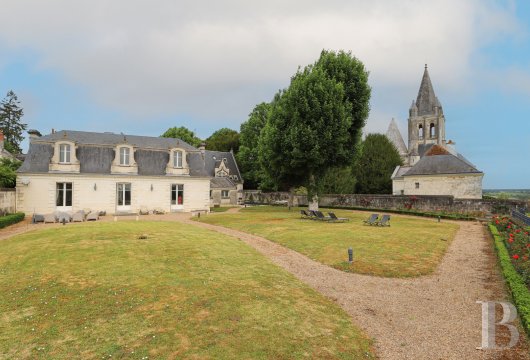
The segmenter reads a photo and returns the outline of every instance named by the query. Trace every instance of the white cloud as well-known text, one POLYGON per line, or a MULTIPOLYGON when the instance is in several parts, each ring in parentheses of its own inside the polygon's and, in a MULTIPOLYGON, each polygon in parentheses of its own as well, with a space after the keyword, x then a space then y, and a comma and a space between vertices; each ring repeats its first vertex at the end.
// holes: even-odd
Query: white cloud
POLYGON ((477 0, 383 1, 274 1, 263 2, 235 1, 200 1, 192 2, 167 0, 149 1, 118 1, 19 0, 3 3, 0 15, 0 42, 9 46, 0 51, 0 57, 8 57, 20 50, 30 49, 38 54, 38 68, 58 70, 70 81, 85 87, 96 103, 143 120, 151 116, 175 116, 189 114, 206 121, 231 118, 242 122, 256 103, 269 100, 278 88, 285 87, 298 66, 313 63, 323 48, 350 50, 365 63, 371 74, 370 81, 375 93, 379 92, 384 95, 374 96, 375 106, 386 108, 373 112, 369 124, 384 123, 380 118, 392 112, 389 107, 395 103, 402 114, 416 93, 424 62, 429 63, 435 82, 435 88, 464 93, 469 91, 469 77, 473 75, 472 55, 490 41, 519 33, 521 29, 515 18, 513 6, 501 6, 494 2, 477 0))

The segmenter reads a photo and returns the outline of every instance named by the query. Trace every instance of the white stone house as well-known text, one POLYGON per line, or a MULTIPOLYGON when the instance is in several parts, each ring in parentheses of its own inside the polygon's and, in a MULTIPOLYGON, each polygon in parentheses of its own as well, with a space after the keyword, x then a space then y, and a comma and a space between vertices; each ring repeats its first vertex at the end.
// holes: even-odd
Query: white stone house
POLYGON ((408 129, 408 149, 396 123, 392 118, 386 135, 395 146, 400 154, 404 165, 397 167, 392 175, 393 195, 450 195, 460 199, 482 199, 482 181, 484 174, 480 171, 462 155, 457 152, 452 141, 446 141, 445 120, 442 106, 435 94, 427 68, 425 68, 417 98, 412 104, 409 110, 408 129))
POLYGON ((206 151, 206 167, 212 177, 210 184, 210 205, 213 207, 217 206, 241 204, 244 202, 243 189, 243 181, 233 152, 206 151))
MULTIPOLYGON (((30 139, 30 146, 24 162, 18 171, 17 182, 17 209, 28 213, 50 213, 56 211, 100 210, 110 214, 131 213, 138 213, 140 209, 154 210, 158 209, 168 212, 210 211, 210 188, 215 170, 208 159, 212 156, 211 152, 194 147, 178 139, 127 135, 64 130, 40 137, 34 135, 30 139)), ((238 179, 242 182, 239 172, 237 172, 238 179)))

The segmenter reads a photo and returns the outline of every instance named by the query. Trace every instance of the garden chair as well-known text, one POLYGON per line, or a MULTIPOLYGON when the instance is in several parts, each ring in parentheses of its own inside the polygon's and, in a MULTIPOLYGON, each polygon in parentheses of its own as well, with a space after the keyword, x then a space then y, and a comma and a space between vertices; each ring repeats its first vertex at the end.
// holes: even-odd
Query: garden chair
POLYGON ((44 217, 44 223, 55 223, 57 219, 54 213, 49 213, 51 214, 46 214, 42 217, 44 217))
POLYGON ((338 222, 343 222, 351 220, 348 218, 340 218, 336 216, 333 212, 328 212, 329 218, 330 216, 331 221, 338 222))
POLYGON ((365 225, 377 225, 379 214, 372 214, 368 219, 363 221, 365 225))
POLYGON ((85 214, 83 210, 78 210, 80 211, 75 212, 72 217, 72 222, 81 222, 85 221, 85 214))
POLYGON ((377 223, 378 226, 390 226, 390 215, 383 215, 381 219, 377 223))
POLYGON ((93 211, 89 213, 86 218, 86 221, 95 221, 99 220, 99 212, 97 211, 93 211))
POLYGON ((32 222, 35 223, 44 222, 45 218, 44 220, 44 215, 38 214, 34 214, 32 218, 32 222))
POLYGON ((66 212, 58 212, 56 215, 57 221, 60 223, 67 223, 71 222, 72 218, 71 214, 66 212))

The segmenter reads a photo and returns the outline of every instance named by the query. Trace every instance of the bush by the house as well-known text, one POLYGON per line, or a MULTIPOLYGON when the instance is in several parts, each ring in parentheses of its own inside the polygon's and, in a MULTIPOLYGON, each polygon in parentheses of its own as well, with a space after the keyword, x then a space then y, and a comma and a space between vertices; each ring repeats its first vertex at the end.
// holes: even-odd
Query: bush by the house
POLYGON ((517 227, 514 230, 514 224, 505 218, 503 219, 494 218, 493 222, 490 226, 490 230, 494 238, 495 245, 502 271, 510 290, 514 302, 526 332, 530 335, 530 291, 528 287, 528 269, 529 265, 528 254, 529 249, 528 245, 529 241, 527 232, 517 227), (522 231, 516 232, 518 230, 522 231))
POLYGON ((22 213, 14 213, 16 214, 12 214, 0 217, 0 229, 19 222, 23 220, 26 214, 22 213))

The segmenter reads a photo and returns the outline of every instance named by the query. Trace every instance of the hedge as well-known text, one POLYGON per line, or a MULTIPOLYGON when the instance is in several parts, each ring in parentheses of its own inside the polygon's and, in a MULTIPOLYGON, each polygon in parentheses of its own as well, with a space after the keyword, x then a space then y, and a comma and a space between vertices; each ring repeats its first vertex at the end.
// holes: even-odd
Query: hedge
POLYGON ((489 228, 494 238, 495 247, 497 252, 502 272, 507 283, 524 328, 528 335, 530 336, 530 292, 523 279, 515 269, 511 261, 509 253, 496 227, 490 223, 489 228))
POLYGON ((0 217, 0 229, 19 222, 23 220, 25 218, 25 214, 20 212, 21 213, 17 213, 4 216, 0 217))

